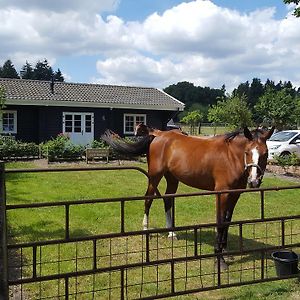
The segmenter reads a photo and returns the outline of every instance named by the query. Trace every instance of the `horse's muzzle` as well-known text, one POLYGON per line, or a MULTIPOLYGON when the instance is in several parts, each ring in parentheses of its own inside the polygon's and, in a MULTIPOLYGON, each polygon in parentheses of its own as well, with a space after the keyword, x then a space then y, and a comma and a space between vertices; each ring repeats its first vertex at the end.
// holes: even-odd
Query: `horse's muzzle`
POLYGON ((254 180, 249 180, 248 182, 248 186, 251 188, 259 188, 262 182, 262 180, 260 179, 256 179, 254 180))

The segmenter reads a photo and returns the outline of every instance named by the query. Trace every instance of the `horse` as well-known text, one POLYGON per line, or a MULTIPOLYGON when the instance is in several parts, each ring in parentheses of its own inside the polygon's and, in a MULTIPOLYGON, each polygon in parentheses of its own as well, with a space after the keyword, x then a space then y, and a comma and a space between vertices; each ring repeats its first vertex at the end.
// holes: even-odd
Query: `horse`
MULTIPOLYGON (((148 135, 157 136, 161 135, 164 131, 162 131, 158 129, 153 128, 147 125, 142 123, 138 123, 135 128, 134 133, 135 136, 143 136, 148 135)), ((175 132, 187 135, 187 134, 180 129, 170 129, 174 132, 175 132)))
MULTIPOLYGON (((261 184, 267 164, 268 152, 266 141, 274 132, 274 126, 269 130, 256 129, 251 132, 246 126, 242 132, 238 131, 206 139, 180 134, 171 130, 162 132, 157 136, 149 134, 144 136, 138 141, 134 143, 129 143, 122 139, 117 139, 113 136, 112 132, 108 130, 102 135, 102 139, 114 149, 128 155, 136 155, 147 154, 148 170, 148 187, 145 196, 160 195, 157 186, 164 175, 167 185, 165 194, 176 194, 179 182, 195 188, 212 191, 242 189, 246 188, 248 183, 250 188, 258 188, 261 184)), ((227 269, 227 265, 224 259, 223 254, 227 247, 227 238, 229 226, 222 223, 231 221, 234 208, 240 196, 238 192, 223 193, 216 197, 216 221, 218 225, 215 247, 215 253, 220 255, 221 268, 227 269)), ((164 204, 167 228, 172 228, 172 209, 174 197, 163 198, 164 204)), ((149 220, 149 212, 153 199, 146 198, 145 202, 143 228, 147 231, 149 220)), ((175 233, 170 230, 169 237, 175 238, 175 233)))

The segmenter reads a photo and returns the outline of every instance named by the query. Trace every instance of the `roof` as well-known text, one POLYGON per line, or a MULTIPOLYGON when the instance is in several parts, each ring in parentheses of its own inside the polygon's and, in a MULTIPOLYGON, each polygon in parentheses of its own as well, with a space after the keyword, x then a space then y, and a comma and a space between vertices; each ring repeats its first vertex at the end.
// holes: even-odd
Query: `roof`
POLYGON ((138 87, 95 84, 59 82, 54 82, 54 92, 52 93, 50 87, 50 81, 45 81, 17 79, 0 78, 0 86, 4 87, 6 94, 6 104, 21 105, 29 105, 68 106, 92 107, 113 108, 147 109, 160 110, 184 110, 184 104, 178 100, 159 89, 148 87, 138 87))

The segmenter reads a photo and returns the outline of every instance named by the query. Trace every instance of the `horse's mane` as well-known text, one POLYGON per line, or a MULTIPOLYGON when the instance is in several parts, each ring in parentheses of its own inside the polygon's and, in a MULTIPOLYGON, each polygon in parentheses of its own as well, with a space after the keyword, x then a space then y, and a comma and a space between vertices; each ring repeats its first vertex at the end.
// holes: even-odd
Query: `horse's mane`
MULTIPOLYGON (((240 136, 244 136, 243 130, 241 129, 240 129, 233 132, 227 133, 223 135, 225 140, 226 141, 230 141, 234 139, 235 137, 240 136)), ((254 139, 256 140, 260 138, 261 136, 265 134, 265 130, 258 128, 257 128, 253 130, 252 129, 251 133, 254 139)))
POLYGON ((237 136, 242 134, 242 132, 239 128, 239 130, 237 130, 233 132, 225 133, 223 136, 225 140, 226 141, 230 141, 232 140, 237 136))

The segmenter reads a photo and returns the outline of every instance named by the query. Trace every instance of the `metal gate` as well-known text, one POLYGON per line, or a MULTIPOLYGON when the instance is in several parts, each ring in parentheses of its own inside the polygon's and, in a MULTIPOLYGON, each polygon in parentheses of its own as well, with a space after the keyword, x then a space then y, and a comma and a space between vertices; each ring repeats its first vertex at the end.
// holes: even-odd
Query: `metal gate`
MULTIPOLYGON (((294 215, 275 217, 265 217, 265 193, 271 191, 282 191, 300 188, 300 186, 294 186, 258 189, 237 190, 229 192, 252 193, 260 198, 260 218, 230 222, 230 232, 234 233, 235 239, 224 259, 231 261, 228 270, 223 271, 220 267, 220 256, 214 253, 214 246, 207 247, 208 240, 214 238, 218 225, 214 223, 183 226, 177 226, 173 228, 179 238, 175 240, 165 238, 169 229, 161 228, 136 231, 127 230, 125 223, 125 210, 127 205, 133 201, 143 201, 145 197, 128 197, 22 204, 6 204, 5 181, 5 173, 56 172, 127 170, 134 169, 147 176, 145 170, 135 167, 56 169, 4 170, 3 165, 0 174, 2 218, 2 256, 3 260, 2 283, 4 294, 7 299, 16 291, 21 299, 67 299, 71 298, 82 299, 145 299, 164 298, 172 296, 269 281, 298 276, 297 274, 281 277, 276 276, 274 264, 270 257, 272 251, 285 248, 297 249, 300 245, 300 215, 294 215), (64 238, 50 240, 46 237, 42 240, 31 242, 20 242, 8 238, 7 223, 11 222, 7 216, 10 212, 21 209, 30 210, 48 209, 61 209, 63 221, 62 229, 64 233, 64 238), (102 203, 112 203, 119 206, 120 218, 117 232, 75 237, 70 234, 70 209, 84 205, 104 204, 102 203)), ((210 195, 220 195, 229 191, 216 191, 171 195, 164 195, 164 197, 176 197, 175 204, 187 197, 204 197, 210 195)), ((162 197, 155 196, 151 198, 158 199, 162 197)), ((175 217, 175 208, 172 215, 175 217)))

